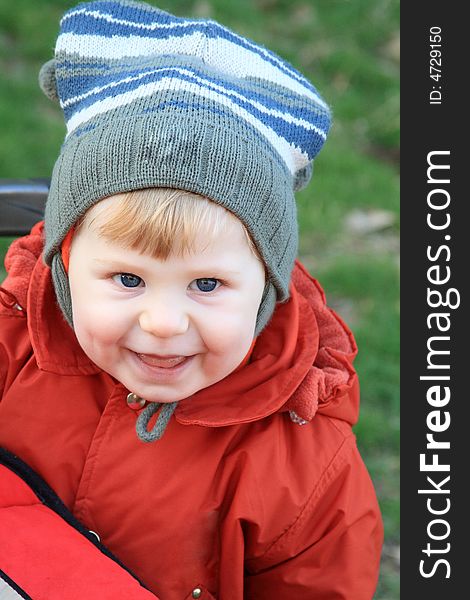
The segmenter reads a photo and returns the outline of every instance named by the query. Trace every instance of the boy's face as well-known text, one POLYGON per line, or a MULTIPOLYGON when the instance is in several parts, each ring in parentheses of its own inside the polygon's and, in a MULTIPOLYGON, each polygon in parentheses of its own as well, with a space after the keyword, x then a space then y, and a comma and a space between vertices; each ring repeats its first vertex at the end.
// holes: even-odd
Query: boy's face
POLYGON ((264 267, 251 251, 241 223, 230 214, 227 230, 210 240, 204 235, 196 234, 195 251, 182 256, 172 255, 166 260, 160 260, 106 241, 98 232, 98 227, 105 221, 110 198, 101 202, 88 212, 96 219, 90 224, 88 217, 73 239, 70 257, 69 274, 75 333, 82 348, 91 360, 122 383, 127 389, 149 401, 168 402, 179 401, 219 381, 229 374, 241 363, 252 343, 257 315, 265 283, 264 267))

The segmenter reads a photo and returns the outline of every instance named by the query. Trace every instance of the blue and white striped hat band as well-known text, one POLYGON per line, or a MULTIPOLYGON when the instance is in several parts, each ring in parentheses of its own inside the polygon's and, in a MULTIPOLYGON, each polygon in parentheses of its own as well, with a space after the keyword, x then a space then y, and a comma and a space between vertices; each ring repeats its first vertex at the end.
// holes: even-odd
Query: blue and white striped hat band
POLYGON ((180 18, 144 3, 127 0, 102 0, 81 4, 65 13, 61 21, 54 59, 44 66, 40 75, 41 88, 52 98, 58 99, 64 112, 67 134, 52 176, 51 189, 46 208, 46 261, 51 264, 68 230, 89 207, 105 196, 144 187, 177 187, 205 195, 235 213, 249 230, 265 262, 278 300, 287 299, 290 275, 297 250, 297 227, 294 191, 308 183, 312 163, 325 141, 330 125, 330 110, 314 86, 294 68, 271 51, 233 32, 212 20, 180 18))
POLYGON ((61 31, 56 46, 57 84, 69 134, 104 112, 131 103, 138 98, 174 92, 176 86, 194 95, 196 102, 209 98, 232 111, 252 125, 278 150, 292 174, 306 167, 318 152, 326 138, 330 122, 328 107, 312 84, 287 63, 268 50, 232 32, 214 21, 182 19, 154 8, 127 2, 101 1, 81 5, 65 14, 61 22, 61 31), (196 61, 184 60, 192 56, 196 61))

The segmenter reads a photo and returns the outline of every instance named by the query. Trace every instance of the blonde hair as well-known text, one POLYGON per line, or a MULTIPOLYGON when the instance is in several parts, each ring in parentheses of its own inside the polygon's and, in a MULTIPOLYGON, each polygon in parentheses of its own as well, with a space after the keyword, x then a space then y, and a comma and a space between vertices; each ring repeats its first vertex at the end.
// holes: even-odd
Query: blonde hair
MULTIPOLYGON (((99 234, 106 239, 116 242, 124 247, 148 254, 155 258, 164 260, 173 253, 182 255, 195 250, 196 234, 200 234, 208 240, 224 232, 228 225, 231 213, 221 206, 203 196, 182 190, 166 188, 149 188, 117 194, 113 197, 111 213, 106 221, 99 219, 97 226, 99 234)), ((239 221, 242 226, 251 250, 258 259, 263 262, 251 237, 243 223, 239 221)), ((92 224, 98 216, 93 216, 88 223, 92 224)), ((85 217, 79 227, 88 219, 85 217)))

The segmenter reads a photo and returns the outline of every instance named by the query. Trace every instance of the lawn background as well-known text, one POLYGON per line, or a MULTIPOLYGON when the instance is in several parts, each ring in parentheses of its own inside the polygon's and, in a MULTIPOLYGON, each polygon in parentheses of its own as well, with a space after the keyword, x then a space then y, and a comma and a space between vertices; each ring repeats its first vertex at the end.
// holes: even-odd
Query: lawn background
MULTIPOLYGON (((355 429, 360 449, 375 484, 384 519, 386 539, 376 600, 394 600, 399 598, 399 295, 398 274, 399 170, 399 0, 238 0, 233 2, 218 0, 161 0, 157 6, 183 16, 211 17, 276 51, 309 77, 332 107, 334 119, 330 137, 315 163, 315 175, 309 187, 298 195, 300 231, 300 257, 325 288, 329 304, 339 312, 352 328, 360 347, 356 364, 361 383, 361 418, 355 429)), ((64 128, 60 110, 42 95, 37 85, 37 73, 42 63, 51 58, 61 13, 76 3, 69 0, 17 0, 0 3, 0 178, 49 177, 63 138, 64 128)), ((0 239, 0 259, 10 240, 0 239)), ((0 281, 4 274, 0 266, 0 281)))

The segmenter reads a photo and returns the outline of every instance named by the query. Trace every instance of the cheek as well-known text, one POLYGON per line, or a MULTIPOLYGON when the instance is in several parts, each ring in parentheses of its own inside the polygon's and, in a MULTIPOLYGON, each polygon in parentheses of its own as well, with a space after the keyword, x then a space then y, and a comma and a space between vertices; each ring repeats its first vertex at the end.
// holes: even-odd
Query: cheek
POLYGON ((110 343, 118 337, 124 326, 122 322, 122 314, 111 305, 102 303, 96 300, 85 299, 78 297, 72 297, 72 308, 74 327, 75 332, 81 344, 85 344, 88 346, 106 343, 110 343))
POLYGON ((206 319, 200 330, 206 346, 213 353, 222 356, 226 358, 232 356, 235 361, 244 357, 252 342, 254 334, 257 312, 257 308, 237 305, 232 305, 216 313, 211 314, 210 318, 206 319))

